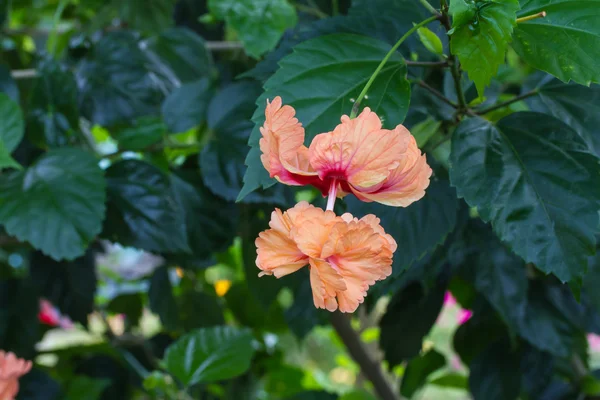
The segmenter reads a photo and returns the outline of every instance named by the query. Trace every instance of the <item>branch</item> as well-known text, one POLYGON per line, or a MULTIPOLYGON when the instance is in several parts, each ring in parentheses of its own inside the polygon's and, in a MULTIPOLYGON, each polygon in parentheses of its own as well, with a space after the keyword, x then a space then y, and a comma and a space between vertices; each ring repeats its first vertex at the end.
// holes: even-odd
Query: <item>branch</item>
POLYGON ((408 66, 419 67, 429 67, 434 68, 438 67, 443 68, 448 66, 449 65, 447 61, 437 61, 439 62, 434 61, 430 62, 426 61, 415 61, 405 60, 405 64, 408 66))
POLYGON ((526 93, 515 97, 510 100, 506 101, 484 109, 476 111, 476 115, 483 115, 501 108, 503 108, 512 104, 533 96, 538 94, 538 90, 533 90, 526 93))
MULTIPOLYGON (((459 111, 463 111, 467 113, 468 108, 464 93, 462 89, 461 78, 461 73, 458 67, 458 61, 456 57, 450 52, 448 59, 448 61, 453 79, 455 88, 457 95, 459 107, 459 111)), ((446 31, 450 31, 451 29, 450 21, 448 15, 448 8, 445 0, 444 0, 442 6, 442 16, 440 20, 446 31)), ((449 40, 452 40, 451 36, 449 40)))
POLYGON ((364 345, 359 338, 357 334, 350 325, 349 317, 338 311, 332 313, 330 318, 332 325, 341 339, 353 359, 360 367, 362 372, 372 383, 379 398, 383 400, 399 400, 399 398, 389 384, 384 375, 379 363, 371 359, 364 345))
POLYGON ((453 107, 454 108, 458 108, 460 107, 442 94, 442 93, 430 86, 422 80, 418 80, 418 85, 427 90, 435 96, 447 104, 453 107))

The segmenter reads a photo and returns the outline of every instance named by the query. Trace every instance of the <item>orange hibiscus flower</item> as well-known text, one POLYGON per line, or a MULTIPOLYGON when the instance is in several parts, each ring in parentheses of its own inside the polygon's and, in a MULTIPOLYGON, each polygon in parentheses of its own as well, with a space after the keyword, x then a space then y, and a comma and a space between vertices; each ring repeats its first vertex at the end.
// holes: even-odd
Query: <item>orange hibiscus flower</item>
POLYGON ((368 202, 375 201, 387 205, 405 207, 424 196, 432 171, 418 147, 414 138, 404 126, 399 125, 393 130, 382 129, 382 125, 378 116, 367 107, 357 118, 351 119, 345 115, 341 117, 341 123, 333 131, 317 135, 308 148, 304 144, 305 133, 301 124, 295 117, 295 110, 289 105, 282 106, 281 97, 275 97, 271 103, 267 102, 265 113, 266 119, 261 131, 260 148, 262 152, 261 161, 271 176, 288 185, 314 185, 325 195, 333 193, 333 197, 342 197, 348 193, 354 193, 360 200, 368 202))
POLYGON ((14 400, 19 390, 19 378, 29 372, 32 366, 32 363, 16 357, 13 353, 6 353, 0 350, 0 400, 14 400))
POLYGON ((379 224, 380 220, 373 215, 368 215, 359 220, 348 213, 338 216, 332 211, 325 211, 301 201, 293 208, 283 213, 277 208, 272 214, 269 229, 261 233, 256 240, 257 252, 256 264, 261 271, 258 276, 273 275, 277 278, 290 274, 307 265, 310 269, 310 279, 315 307, 334 311, 339 308, 340 312, 354 312, 363 301, 369 287, 377 281, 385 278, 391 274, 392 256, 397 247, 396 242, 379 224))

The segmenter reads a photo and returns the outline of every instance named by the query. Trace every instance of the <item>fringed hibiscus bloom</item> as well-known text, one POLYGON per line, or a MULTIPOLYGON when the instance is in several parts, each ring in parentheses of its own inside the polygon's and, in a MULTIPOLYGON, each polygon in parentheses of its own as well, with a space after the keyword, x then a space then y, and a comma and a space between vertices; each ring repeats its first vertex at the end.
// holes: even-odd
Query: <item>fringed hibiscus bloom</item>
POLYGON ((392 256, 397 247, 395 240, 380 226, 378 218, 373 215, 368 215, 359 220, 348 213, 337 217, 332 210, 325 211, 301 201, 294 208, 282 213, 278 208, 272 213, 269 230, 262 232, 256 240, 257 254, 256 264, 262 271, 258 276, 273 275, 278 278, 294 272, 307 265, 310 269, 310 278, 315 306, 331 311, 354 312, 363 301, 369 287, 377 281, 385 278, 391 274, 392 256))
POLYGON ((388 205, 405 207, 424 196, 432 171, 427 163, 426 158, 418 148, 415 139, 404 126, 399 125, 393 130, 382 129, 382 125, 378 116, 367 107, 357 118, 351 119, 345 115, 341 117, 341 123, 333 131, 317 135, 308 148, 304 145, 305 133, 301 123, 295 118, 295 109, 288 105, 282 106, 282 99, 276 96, 271 103, 267 102, 265 113, 266 119, 261 131, 262 137, 259 143, 262 154, 261 161, 270 175, 286 185, 312 185, 318 188, 324 196, 332 192, 339 198, 351 193, 361 200, 367 202, 373 201, 388 205))
POLYGON ((19 390, 19 378, 29 372, 32 366, 32 363, 16 357, 14 353, 6 353, 0 350, 0 400, 14 400, 19 390))

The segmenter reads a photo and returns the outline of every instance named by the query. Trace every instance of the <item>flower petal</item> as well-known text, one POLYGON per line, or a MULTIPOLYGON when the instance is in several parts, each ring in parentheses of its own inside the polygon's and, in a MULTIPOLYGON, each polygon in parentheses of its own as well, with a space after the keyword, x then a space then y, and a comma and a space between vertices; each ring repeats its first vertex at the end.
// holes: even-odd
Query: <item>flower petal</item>
POLYGON ((375 201, 387 205, 405 207, 422 198, 425 194, 425 190, 429 185, 432 171, 427 163, 426 158, 418 148, 415 139, 410 135, 409 145, 407 150, 401 159, 401 163, 397 167, 383 182, 376 190, 364 189, 351 186, 352 191, 360 200, 368 202, 375 201))
POLYGON ((265 110, 265 124, 259 129, 262 135, 259 144, 262 153, 261 158, 263 165, 272 177, 277 178, 280 182, 290 185, 301 185, 310 184, 317 174, 311 167, 308 158, 308 150, 304 144, 305 130, 295 117, 295 110, 289 105, 282 106, 282 99, 277 95, 270 104, 267 100, 267 106, 265 110))
POLYGON ((342 292, 346 290, 346 285, 338 272, 329 264, 325 260, 314 259, 310 258, 310 279, 315 307, 325 309, 332 312, 336 310, 338 306, 337 302, 335 298, 338 292, 342 292))
POLYGON ((321 258, 321 252, 324 244, 327 242, 331 229, 339 219, 333 211, 325 211, 319 208, 310 206, 313 208, 306 209, 296 220, 294 227, 291 232, 291 236, 301 251, 308 256, 314 258, 321 258))
POLYGON ((320 134, 315 137, 309 148, 310 163, 322 179, 331 177, 345 180, 355 186, 368 188, 381 183, 400 163, 400 157, 406 150, 408 143, 408 138, 398 129, 393 131, 381 129, 381 122, 375 113, 366 107, 357 118, 351 119, 345 115, 341 117, 341 123, 331 132, 320 134))

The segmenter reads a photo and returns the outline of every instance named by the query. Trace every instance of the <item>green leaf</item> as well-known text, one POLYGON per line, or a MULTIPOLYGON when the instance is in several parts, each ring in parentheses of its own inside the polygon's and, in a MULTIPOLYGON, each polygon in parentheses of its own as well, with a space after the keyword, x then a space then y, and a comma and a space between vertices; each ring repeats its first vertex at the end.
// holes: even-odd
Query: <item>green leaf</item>
MULTIPOLYGON (((511 39, 513 28, 516 24, 516 12, 519 8, 518 0, 505 0, 501 2, 484 1, 476 3, 477 10, 474 16, 467 21, 466 17, 471 14, 473 4, 468 5, 467 9, 456 12, 458 19, 453 20, 453 32, 451 38, 451 52, 458 57, 463 69, 468 73, 470 79, 474 81, 479 95, 483 96, 485 87, 490 83, 491 79, 497 72, 499 67, 504 61, 506 50, 511 39)), ((467 3, 463 0, 454 0, 451 4, 458 3, 467 3)))
POLYGON ((421 122, 411 127, 410 132, 414 136, 416 141, 419 148, 423 148, 429 141, 439 130, 441 126, 441 121, 438 121, 433 118, 429 117, 421 122))
POLYGON ((0 348, 6 351, 11 351, 22 357, 30 359, 36 355, 35 344, 39 342, 42 338, 38 316, 40 309, 39 295, 36 287, 31 279, 0 279, 0 348))
POLYGON ((120 149, 133 150, 143 150, 153 144, 160 142, 163 137, 167 135, 166 126, 159 117, 142 117, 132 122, 132 125, 119 130, 114 131, 113 136, 118 142, 120 149))
POLYGON ((70 262, 57 262, 36 252, 30 260, 30 272, 31 278, 38 288, 40 295, 46 298, 65 315, 69 316, 72 320, 86 326, 88 322, 88 315, 94 311, 94 298, 97 287, 96 267, 94 255, 90 250, 85 255, 70 262))
POLYGON ((176 331, 179 326, 179 316, 177 304, 173 295, 173 291, 169 275, 168 267, 164 266, 157 269, 152 276, 150 282, 149 293, 148 291, 150 309, 159 316, 162 324, 167 330, 176 331))
POLYGON ((598 202, 600 198, 600 171, 597 158, 591 154, 582 139, 570 128, 559 120, 539 113, 519 112, 504 118, 494 125, 480 118, 469 119, 462 122, 454 133, 452 144, 450 179, 460 197, 464 197, 471 207, 477 207, 480 215, 485 221, 491 221, 495 231, 501 239, 509 244, 512 250, 527 262, 531 262, 546 273, 553 273, 564 282, 583 276, 587 266, 587 256, 593 254, 595 247, 595 234, 598 223, 598 202))
POLYGON ((212 253, 226 250, 231 244, 236 234, 237 212, 235 205, 224 202, 210 193, 205 187, 200 184, 200 176, 196 173, 187 173, 182 171, 178 174, 169 174, 172 193, 178 208, 184 217, 182 221, 194 260, 190 260, 187 256, 183 258, 182 266, 194 265, 198 262, 205 267, 204 262, 211 257, 212 253))
POLYGON ((562 0, 558 1, 540 0, 521 0, 521 9, 518 13, 518 17, 522 17, 535 14, 545 10, 548 16, 517 24, 514 33, 513 47, 525 62, 536 68, 547 72, 555 76, 564 82, 572 80, 580 84, 588 85, 592 82, 600 82, 600 0, 562 0))
POLYGON ((211 55, 206 48, 204 39, 189 29, 179 27, 165 31, 140 43, 140 46, 143 50, 153 72, 163 80, 170 83, 173 87, 177 87, 184 83, 194 82, 204 78, 210 78, 213 74, 213 63, 211 55))
POLYGON ((142 297, 140 293, 129 293, 125 294, 122 294, 112 299, 105 308, 112 313, 123 314, 127 317, 127 323, 135 326, 138 324, 142 316, 144 306, 142 297))
MULTIPOLYGON (((256 124, 249 141, 252 148, 246 159, 247 170, 244 179, 244 187, 237 200, 260 187, 267 188, 276 181, 270 178, 260 161, 260 151, 258 147, 260 136, 259 127, 263 124, 266 101, 278 95, 282 97, 284 104, 289 104, 296 109, 297 117, 306 130, 306 143, 310 142, 317 134, 330 131, 338 125, 341 115, 350 113, 352 106, 352 99, 356 98, 389 49, 389 45, 371 38, 347 34, 337 34, 316 38, 302 43, 294 48, 294 52, 280 61, 281 68, 264 84, 265 92, 257 101, 258 107, 252 119, 256 124)), ((410 85, 406 78, 406 67, 400 55, 393 55, 372 85, 367 99, 362 102, 362 106, 369 107, 383 119, 385 128, 393 128, 404 120, 410 99, 410 85)))
POLYGON ((4 147, 4 152, 9 154, 16 148, 23 138, 24 132, 24 125, 23 116, 19 105, 6 95, 0 92, 0 143, 2 143, 4 147))
POLYGON ((64 400, 64 395, 58 382, 57 382, 45 372, 38 368, 34 367, 31 371, 18 380, 20 386, 18 395, 20 400, 64 400))
POLYGON ((419 38, 427 50, 435 54, 439 55, 443 54, 443 45, 439 37, 433 32, 429 29, 425 27, 420 27, 417 31, 419 38))
POLYGON ((23 167, 17 161, 13 159, 9 152, 6 148, 4 143, 0 140, 0 169, 11 168, 17 169, 18 170, 22 170, 23 167))
POLYGON ((96 159, 90 154, 80 150, 66 148, 49 151, 26 170, 10 174, 0 174, 0 221, 10 235, 16 236, 19 240, 29 242, 33 246, 56 260, 65 259, 71 260, 82 255, 89 244, 100 233, 105 214, 106 186, 102 170, 98 167, 96 159))
POLYGON ((493 344, 475 358, 470 366, 469 387, 474 400, 514 400, 518 398, 520 390, 521 376, 519 369, 519 356, 510 349, 510 344, 503 342, 493 344))
POLYGON ((127 23, 130 28, 147 32, 161 31, 167 28, 173 24, 174 1, 170 0, 149 0, 141 2, 138 0, 114 0, 113 5, 118 8, 120 17, 127 23))
POLYGON ((197 81, 183 84, 172 92, 165 100, 162 106, 162 114, 165 122, 171 133, 178 133, 185 132, 203 123, 206 119, 206 113, 210 99, 214 96, 209 80, 205 78, 197 81))
POLYGON ((105 127, 147 115, 155 114, 162 102, 164 86, 170 83, 161 75, 164 81, 159 80, 149 64, 146 54, 139 48, 136 36, 132 33, 124 31, 107 33, 93 48, 86 57, 77 67, 76 74, 80 92, 80 108, 82 115, 92 122, 105 127), (125 88, 135 88, 129 91, 125 88))
POLYGON ((29 101, 29 109, 27 120, 28 137, 30 135, 43 146, 57 147, 67 145, 70 135, 79 128, 78 92, 75 78, 71 72, 53 60, 46 60, 38 66, 39 75, 30 94, 29 101))
POLYGON ((390 367, 396 366, 405 360, 417 356, 421 350, 423 337, 427 334, 437 319, 443 303, 445 290, 445 285, 440 281, 435 287, 426 292, 420 283, 415 282, 402 289, 393 296, 380 323, 381 332, 379 343, 385 355, 385 360, 389 362, 390 367))
POLYGON ((538 94, 525 100, 531 111, 541 112, 556 117, 574 129, 599 156, 600 152, 600 85, 594 84, 587 87, 573 83, 566 84, 548 74, 537 73, 531 76, 523 85, 523 94, 535 90, 538 94))
POLYGON ((145 162, 137 160, 124 160, 112 165, 106 170, 108 199, 107 220, 104 226, 103 237, 123 245, 151 251, 168 253, 189 252, 189 247, 182 213, 170 190, 169 178, 157 168, 145 162))
POLYGON ((203 293, 191 288, 183 292, 178 298, 179 302, 178 306, 182 329, 185 333, 195 329, 220 325, 224 324, 223 310, 220 304, 214 295, 213 296, 203 293))
POLYGON ((408 362, 402 380, 400 390, 401 394, 406 397, 411 398, 417 390, 424 386, 429 375, 442 368, 446 365, 445 357, 434 349, 432 349, 425 353, 414 358, 408 362))
POLYGON ((199 383, 209 383, 232 378, 242 374, 249 369, 254 350, 252 344, 252 336, 249 330, 230 327, 214 327, 200 329, 181 338, 166 350, 164 361, 166 369, 178 379, 187 387, 199 383))
MULTIPOLYGON (((489 304, 485 303, 481 306, 482 302, 477 301, 475 305, 480 309, 473 309, 473 316, 467 321, 458 327, 453 338, 453 348, 465 365, 470 365, 476 357, 486 350, 492 344, 509 336, 506 333, 506 328, 502 323, 495 315, 489 304)), ((480 297, 475 300, 481 300, 480 297)))
POLYGON ((406 208, 396 207, 390 207, 375 203, 365 203, 352 196, 347 199, 348 211, 356 217, 360 218, 367 214, 373 214, 381 219, 381 223, 387 233, 393 236, 397 243, 401 243, 402 250, 395 253, 393 259, 393 275, 397 276, 410 267, 413 262, 421 258, 426 253, 442 243, 448 234, 454 229, 457 220, 458 204, 455 191, 446 180, 432 180, 424 198, 406 208))
POLYGON ((451 0, 450 2, 449 13, 452 17, 452 27, 457 28, 467 24, 471 22, 475 16, 478 10, 475 2, 471 0, 451 0))
MULTIPOLYGON (((0 92, 5 94, 16 103, 19 103, 20 95, 19 90, 15 81, 12 77, 10 67, 5 64, 0 64, 0 92)), ((5 0, 0 0, 0 1, 7 1, 5 0)))
POLYGON ((208 0, 209 11, 219 20, 225 20, 228 26, 236 32, 248 54, 257 59, 264 53, 271 50, 275 47, 286 30, 296 25, 297 17, 294 7, 286 0, 208 0))
POLYGON ((66 400, 77 400, 85 398, 87 400, 96 400, 100 399, 105 389, 110 385, 110 381, 106 379, 94 379, 83 375, 81 376, 77 376, 69 383, 66 395, 66 400))
POLYGON ((468 387, 468 379, 466 376, 455 373, 449 373, 444 375, 443 375, 430 381, 429 384, 437 386, 446 388, 465 389, 468 387))

